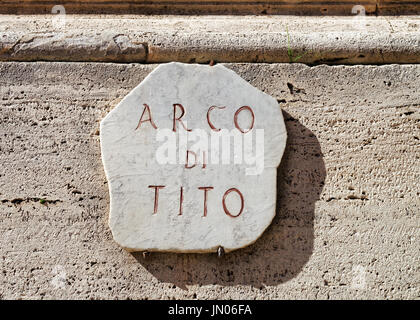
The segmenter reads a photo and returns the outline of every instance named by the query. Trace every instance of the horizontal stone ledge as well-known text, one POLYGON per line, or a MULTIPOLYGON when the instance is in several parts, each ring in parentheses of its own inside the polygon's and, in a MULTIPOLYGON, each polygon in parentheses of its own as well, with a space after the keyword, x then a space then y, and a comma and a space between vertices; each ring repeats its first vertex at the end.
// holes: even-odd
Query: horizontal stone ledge
POLYGON ((311 64, 365 64, 420 63, 420 16, 388 17, 310 17, 284 16, 124 16, 107 15, 103 16, 87 15, 40 15, 24 16, 0 15, 0 61, 74 61, 159 63, 173 61, 196 63, 207 63, 212 60, 216 62, 297 62, 311 64))

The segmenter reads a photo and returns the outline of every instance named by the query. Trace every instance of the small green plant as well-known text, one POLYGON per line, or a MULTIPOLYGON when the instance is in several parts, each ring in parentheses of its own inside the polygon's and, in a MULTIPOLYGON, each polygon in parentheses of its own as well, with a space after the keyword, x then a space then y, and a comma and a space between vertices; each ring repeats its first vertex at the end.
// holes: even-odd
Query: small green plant
POLYGON ((290 37, 288 29, 288 27, 286 27, 287 37, 287 48, 289 60, 290 63, 294 63, 301 59, 304 56, 308 53, 311 51, 307 51, 299 55, 295 55, 292 49, 291 50, 290 41, 290 37))
POLYGON ((40 204, 45 204, 46 202, 46 200, 42 198, 39 200, 40 204))

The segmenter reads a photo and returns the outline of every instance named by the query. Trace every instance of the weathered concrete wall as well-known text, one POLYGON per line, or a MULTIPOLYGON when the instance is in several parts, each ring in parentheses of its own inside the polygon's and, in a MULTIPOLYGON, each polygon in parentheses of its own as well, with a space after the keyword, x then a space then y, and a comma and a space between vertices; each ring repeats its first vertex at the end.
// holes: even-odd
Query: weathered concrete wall
POLYGON ((374 298, 411 299, 420 297, 419 261, 419 245, 420 112, 420 65, 358 66, 307 66, 296 64, 226 64, 255 86, 277 98, 284 113, 288 134, 286 152, 278 171, 278 212, 273 224, 253 246, 230 253, 220 260, 213 254, 152 254, 145 258, 140 254, 128 254, 114 242, 107 224, 109 197, 100 157, 99 138, 99 120, 153 69, 155 65, 87 63, 28 63, 2 62, 0 66, 0 298, 7 298, 247 298, 268 299, 291 298, 374 298))

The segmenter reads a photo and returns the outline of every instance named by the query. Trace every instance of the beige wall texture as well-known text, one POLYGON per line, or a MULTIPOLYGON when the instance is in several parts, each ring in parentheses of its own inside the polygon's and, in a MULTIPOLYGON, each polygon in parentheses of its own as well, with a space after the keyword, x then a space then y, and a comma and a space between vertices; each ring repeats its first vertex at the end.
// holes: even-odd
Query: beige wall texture
POLYGON ((259 89, 277 98, 284 115, 288 133, 286 150, 278 171, 278 193, 277 214, 272 224, 255 244, 217 259, 217 254, 187 254, 153 253, 145 256, 126 252, 113 241, 107 222, 109 207, 108 188, 100 158, 99 121, 157 65, 137 64, 37 62, 0 62, 0 297, 4 299, 76 298, 145 299, 199 298, 252 299, 316 298, 321 299, 420 299, 419 241, 420 115, 420 65, 352 66, 307 66, 299 64, 225 64, 259 89))

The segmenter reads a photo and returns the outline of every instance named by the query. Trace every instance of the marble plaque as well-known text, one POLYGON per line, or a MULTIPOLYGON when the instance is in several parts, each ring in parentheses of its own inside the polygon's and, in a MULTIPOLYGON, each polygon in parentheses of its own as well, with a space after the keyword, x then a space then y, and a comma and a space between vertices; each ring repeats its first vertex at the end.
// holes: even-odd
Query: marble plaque
POLYGON ((286 130, 281 110, 276 100, 248 83, 233 71, 219 64, 214 66, 176 63, 161 64, 123 99, 101 122, 100 131, 102 158, 109 186, 110 200, 109 224, 115 241, 129 251, 216 252, 220 246, 227 252, 244 247, 256 241, 270 224, 276 212, 276 174, 286 143, 286 130))

